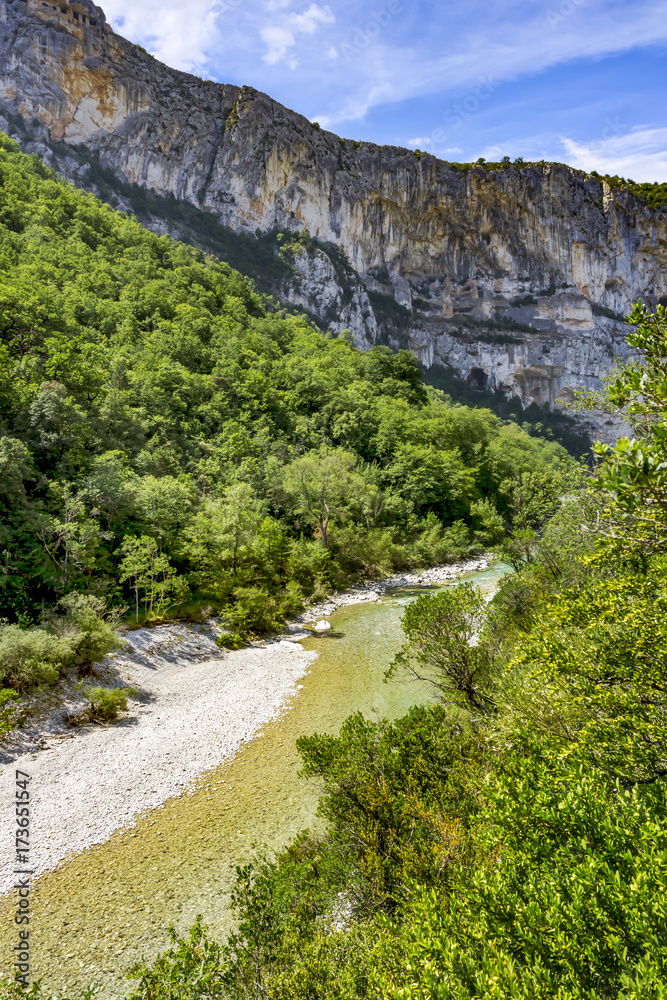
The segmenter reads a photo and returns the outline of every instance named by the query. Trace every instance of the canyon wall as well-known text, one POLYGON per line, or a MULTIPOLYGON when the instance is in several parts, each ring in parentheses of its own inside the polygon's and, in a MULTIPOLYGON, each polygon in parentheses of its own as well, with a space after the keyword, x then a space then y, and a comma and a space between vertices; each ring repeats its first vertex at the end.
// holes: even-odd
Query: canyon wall
POLYGON ((424 364, 445 364, 475 385, 517 393, 525 404, 566 400, 577 387, 594 388, 617 356, 628 356, 622 316, 639 297, 653 305, 667 297, 667 211, 650 210, 631 194, 561 164, 545 163, 491 170, 478 166, 462 168, 413 151, 341 139, 251 88, 222 85, 170 69, 110 30, 102 11, 87 0, 53 3, 42 0, 0 0, 0 113, 11 132, 12 115, 43 131, 35 147, 48 160, 55 143, 77 151, 77 157, 60 159, 60 168, 81 180, 82 149, 120 179, 207 210, 236 232, 308 230, 318 244, 299 247, 293 256, 292 278, 278 290, 283 298, 316 314, 333 331, 350 328, 361 348, 380 342, 409 347, 424 364), (340 259, 326 249, 329 244, 339 249, 340 259))

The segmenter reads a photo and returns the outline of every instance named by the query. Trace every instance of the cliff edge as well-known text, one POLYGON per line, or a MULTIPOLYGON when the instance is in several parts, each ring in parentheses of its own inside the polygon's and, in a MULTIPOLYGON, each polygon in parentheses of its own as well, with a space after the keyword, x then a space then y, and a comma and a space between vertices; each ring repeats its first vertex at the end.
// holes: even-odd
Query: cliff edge
POLYGON ((652 305, 667 298, 667 211, 650 209, 628 191, 616 191, 597 178, 560 164, 544 163, 490 170, 481 166, 463 167, 409 150, 350 141, 323 130, 254 89, 217 84, 168 68, 111 30, 101 9, 88 1, 0 0, 0 112, 39 124, 50 141, 85 150, 122 181, 139 185, 161 196, 173 196, 212 214, 235 232, 308 231, 314 242, 303 241, 292 255, 292 277, 276 291, 288 301, 312 311, 334 332, 350 327, 360 348, 380 341, 409 347, 425 365, 445 364, 472 384, 519 394, 524 402, 555 403, 579 387, 595 387, 616 356, 628 356, 622 316, 639 297, 652 305), (340 257, 327 251, 327 243, 339 247, 340 257))

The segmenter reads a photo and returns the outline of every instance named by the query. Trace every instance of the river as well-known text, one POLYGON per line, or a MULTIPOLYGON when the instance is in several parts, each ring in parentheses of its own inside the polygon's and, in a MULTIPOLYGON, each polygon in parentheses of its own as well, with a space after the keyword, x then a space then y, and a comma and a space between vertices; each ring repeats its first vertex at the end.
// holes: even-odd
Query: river
MULTIPOLYGON (((133 829, 116 833, 105 843, 73 857, 35 881, 32 896, 31 941, 33 979, 42 978, 45 988, 70 994, 94 982, 101 986, 102 1000, 122 997, 127 987, 124 972, 141 957, 152 958, 168 944, 168 924, 184 933, 201 913, 214 938, 223 938, 231 926, 226 900, 236 867, 250 859, 258 846, 274 851, 289 841, 299 830, 317 825, 318 782, 299 778, 300 762, 294 743, 303 734, 338 731, 343 720, 357 710, 370 717, 398 718, 413 705, 430 700, 431 692, 424 685, 384 681, 384 672, 402 642, 400 622, 404 606, 428 589, 420 588, 388 592, 380 603, 353 605, 331 615, 332 630, 304 640, 303 645, 320 653, 287 709, 241 750, 234 760, 201 776, 195 789, 142 816, 133 829)), ((0 938, 3 942, 3 975, 7 975, 7 945, 15 901, 8 897, 0 903, 0 938)), ((499 565, 468 577, 490 594, 509 567, 499 565)))

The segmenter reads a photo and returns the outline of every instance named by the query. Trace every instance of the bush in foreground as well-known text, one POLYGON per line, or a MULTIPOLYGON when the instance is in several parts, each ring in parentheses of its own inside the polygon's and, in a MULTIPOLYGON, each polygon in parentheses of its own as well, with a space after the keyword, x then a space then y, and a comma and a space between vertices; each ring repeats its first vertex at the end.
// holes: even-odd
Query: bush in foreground
POLYGON ((93 721, 109 722, 114 721, 120 712, 127 709, 128 697, 136 693, 130 688, 106 688, 95 686, 85 689, 84 694, 90 705, 89 716, 93 721))
POLYGON ((5 623, 0 626, 0 683, 21 692, 31 687, 42 684, 54 684, 66 667, 74 662, 76 650, 76 634, 66 634, 58 636, 44 629, 38 628, 26 630, 17 625, 5 623))

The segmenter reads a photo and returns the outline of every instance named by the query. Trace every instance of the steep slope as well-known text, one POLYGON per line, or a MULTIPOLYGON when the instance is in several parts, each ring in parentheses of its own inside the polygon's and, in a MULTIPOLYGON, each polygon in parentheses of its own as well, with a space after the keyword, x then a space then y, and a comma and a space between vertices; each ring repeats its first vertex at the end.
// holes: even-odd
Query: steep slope
POLYGON ((453 165, 413 151, 342 140, 251 88, 219 85, 168 68, 110 30, 101 10, 88 1, 48 3, 43 0, 0 0, 0 100, 7 112, 45 127, 47 141, 75 147, 79 157, 61 157, 61 167, 72 176, 81 175, 81 152, 122 180, 190 203, 237 232, 307 231, 314 240, 292 243, 289 270, 274 289, 282 297, 313 312, 333 330, 351 328, 360 347, 382 342, 409 347, 425 365, 446 364, 472 383, 519 394, 524 402, 554 402, 581 386, 594 387, 615 356, 627 354, 621 316, 638 297, 653 304, 667 296, 667 218, 664 210, 650 209, 628 191, 616 191, 598 179, 559 164, 544 163, 493 170, 453 165), (343 254, 327 252, 327 243, 334 244, 343 254))

